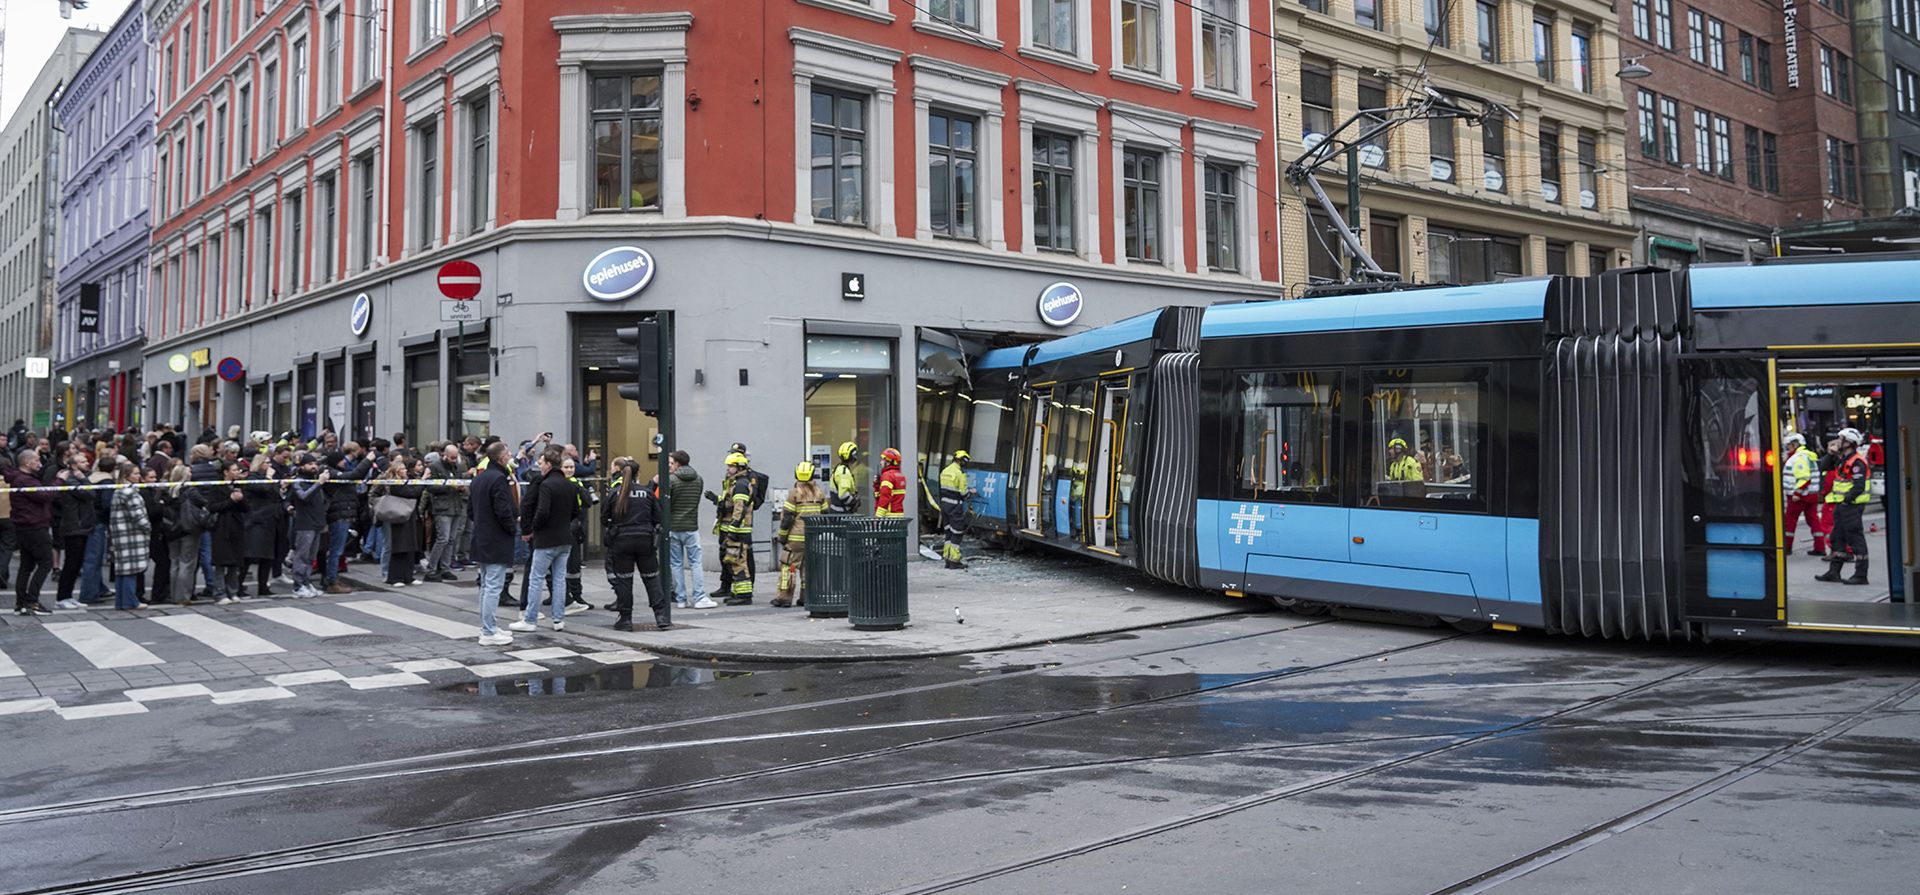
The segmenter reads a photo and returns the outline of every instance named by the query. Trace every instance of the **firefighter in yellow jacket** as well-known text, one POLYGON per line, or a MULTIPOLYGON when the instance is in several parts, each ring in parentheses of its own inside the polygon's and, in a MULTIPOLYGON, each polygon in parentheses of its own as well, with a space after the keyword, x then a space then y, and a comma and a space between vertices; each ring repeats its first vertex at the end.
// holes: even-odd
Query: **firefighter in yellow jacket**
POLYGON ((940 485, 939 495, 940 523, 944 541, 941 552, 946 569, 964 569, 960 544, 964 531, 967 498, 969 490, 967 476, 961 464, 971 458, 966 450, 956 450, 949 464, 941 470, 939 479, 940 485))
POLYGON ((808 518, 826 511, 827 501, 815 479, 817 470, 812 462, 803 461, 796 467, 794 484, 782 506, 780 530, 775 548, 780 554, 780 573, 777 597, 771 602, 776 608, 804 604, 804 595, 795 601, 795 592, 801 588, 805 549, 805 536, 808 518))
POLYGON ((735 452, 726 456, 727 475, 723 494, 706 493, 715 504, 717 516, 715 530, 720 540, 724 576, 730 583, 729 592, 724 601, 728 605, 748 605, 753 599, 753 576, 748 557, 751 547, 753 515, 753 479, 749 473, 749 461, 743 453, 735 452))
POLYGON ((836 453, 839 461, 830 472, 829 511, 838 514, 851 514, 857 512, 859 500, 858 480, 853 468, 859 459, 859 448, 855 442, 847 441, 838 446, 836 453))

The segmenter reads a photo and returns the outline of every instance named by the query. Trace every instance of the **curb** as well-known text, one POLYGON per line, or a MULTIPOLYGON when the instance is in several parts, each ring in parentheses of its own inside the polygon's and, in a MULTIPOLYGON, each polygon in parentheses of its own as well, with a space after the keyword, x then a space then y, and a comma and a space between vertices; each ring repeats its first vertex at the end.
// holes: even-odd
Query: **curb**
MULTIPOLYGON (((719 647, 691 643, 686 645, 649 643, 607 636, 599 631, 600 626, 569 626, 565 633, 629 648, 638 648, 663 656, 713 662, 788 663, 852 663, 937 658, 1006 651, 1055 642, 1089 638, 1271 611, 1267 604, 1250 600, 1246 608, 1214 611, 1173 620, 1108 627, 1051 637, 1034 637, 963 648, 937 649, 904 649, 858 653, 834 652, 774 652, 749 648, 719 647)), ((387 588, 384 584, 354 579, 354 584, 361 589, 417 598, 453 609, 447 600, 415 590, 387 588)))

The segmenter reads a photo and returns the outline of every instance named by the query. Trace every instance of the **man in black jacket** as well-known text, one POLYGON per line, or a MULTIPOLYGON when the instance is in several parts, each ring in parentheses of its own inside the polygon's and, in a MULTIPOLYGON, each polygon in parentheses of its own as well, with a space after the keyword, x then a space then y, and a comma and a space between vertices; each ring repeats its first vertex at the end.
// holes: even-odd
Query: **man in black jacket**
POLYGON ((321 464, 330 474, 325 490, 327 499, 326 522, 327 546, 322 574, 323 594, 340 595, 352 593, 352 589, 342 583, 339 578, 352 523, 357 518, 361 499, 358 483, 364 478, 368 467, 362 448, 357 443, 348 441, 341 452, 326 454, 321 464))
POLYGON ((524 494, 521 506, 521 530, 533 549, 529 593, 522 620, 509 625, 511 631, 528 632, 538 630, 535 624, 542 598, 551 595, 551 614, 554 631, 564 630, 565 591, 561 581, 573 543, 572 522, 579 508, 577 487, 567 479, 561 467, 565 456, 562 448, 550 445, 538 461, 539 477, 524 494))
POLYGON ((504 443, 496 441, 487 445, 485 450, 486 466, 476 474, 470 487, 468 506, 472 539, 471 556, 479 568, 479 604, 481 619, 480 645, 503 646, 512 644, 512 633, 495 628, 495 614, 508 572, 514 562, 517 512, 514 485, 507 472, 510 467, 508 448, 504 443))

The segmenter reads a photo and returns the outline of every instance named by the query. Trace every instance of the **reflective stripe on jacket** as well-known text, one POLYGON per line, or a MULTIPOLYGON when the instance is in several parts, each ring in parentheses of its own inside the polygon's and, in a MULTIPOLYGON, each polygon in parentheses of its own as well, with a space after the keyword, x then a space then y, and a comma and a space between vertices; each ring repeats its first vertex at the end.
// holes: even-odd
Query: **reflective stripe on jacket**
POLYGON ((1864 457, 1857 453, 1840 462, 1830 492, 1826 495, 1825 502, 1831 504, 1865 504, 1871 502, 1871 490, 1870 486, 1871 466, 1864 457))

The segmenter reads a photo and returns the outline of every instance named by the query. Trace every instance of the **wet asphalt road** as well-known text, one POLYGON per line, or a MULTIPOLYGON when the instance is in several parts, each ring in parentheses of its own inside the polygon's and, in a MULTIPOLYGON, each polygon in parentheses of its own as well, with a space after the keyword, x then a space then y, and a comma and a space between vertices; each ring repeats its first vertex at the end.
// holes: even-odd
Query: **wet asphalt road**
POLYGON ((173 706, 169 711, 68 723, 41 716, 0 717, 11 760, 0 774, 0 892, 599 893, 706 891, 751 893, 1474 892, 1913 892, 1920 881, 1920 654, 1844 648, 1623 645, 1521 635, 1478 635, 1277 615, 1243 617, 967 659, 781 668, 618 665, 584 676, 372 691, 325 690, 281 703, 173 706))

